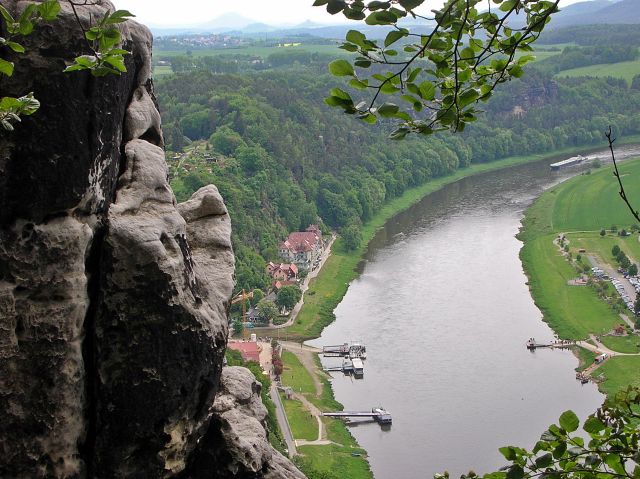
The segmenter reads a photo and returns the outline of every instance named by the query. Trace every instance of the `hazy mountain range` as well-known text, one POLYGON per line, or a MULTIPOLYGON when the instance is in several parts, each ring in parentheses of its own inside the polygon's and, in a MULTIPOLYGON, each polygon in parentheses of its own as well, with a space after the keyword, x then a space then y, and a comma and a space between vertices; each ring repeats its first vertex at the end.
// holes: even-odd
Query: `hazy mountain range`
MULTIPOLYGON (((324 38, 343 38, 347 30, 353 28, 353 24, 323 25, 309 21, 296 25, 269 25, 235 13, 228 13, 206 22, 198 25, 168 27, 150 26, 155 36, 207 33, 232 33, 236 35, 256 36, 261 35, 295 35, 306 34, 324 38)), ((564 8, 553 17, 550 28, 563 27, 574 25, 597 24, 640 24, 640 0, 592 0, 573 4, 564 8)), ((372 27, 361 24, 357 28, 369 36, 383 36, 389 28, 372 27)), ((412 19, 406 19, 402 22, 408 27, 412 27, 412 19)), ((425 30, 430 28, 424 24, 419 27, 425 30)), ((414 27, 415 33, 422 33, 414 27)))

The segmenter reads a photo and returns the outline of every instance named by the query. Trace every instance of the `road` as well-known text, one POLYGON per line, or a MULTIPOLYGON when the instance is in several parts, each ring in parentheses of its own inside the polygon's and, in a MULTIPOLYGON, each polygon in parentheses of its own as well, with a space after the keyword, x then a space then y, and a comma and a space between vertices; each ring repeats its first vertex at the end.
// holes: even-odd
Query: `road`
POLYGON ((271 383, 270 393, 276 407, 276 417, 288 448, 289 456, 290 457, 297 455, 297 451, 296 444, 291 431, 278 390, 274 382, 271 383))

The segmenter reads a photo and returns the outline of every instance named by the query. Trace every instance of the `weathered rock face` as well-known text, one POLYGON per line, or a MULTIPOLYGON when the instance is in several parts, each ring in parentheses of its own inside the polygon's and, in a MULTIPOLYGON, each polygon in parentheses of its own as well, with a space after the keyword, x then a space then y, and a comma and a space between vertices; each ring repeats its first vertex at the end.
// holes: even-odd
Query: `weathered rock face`
MULTIPOLYGON (((216 187, 205 187, 184 204, 178 206, 168 184, 160 122, 150 78, 151 36, 147 29, 131 21, 122 26, 128 72, 119 77, 95 78, 86 73, 62 74, 65 64, 83 51, 82 34, 70 6, 63 1, 63 11, 55 26, 43 25, 25 42, 29 52, 15 58, 16 74, 2 82, 2 94, 17 96, 33 91, 43 107, 10 133, 0 132, 0 394, 0 478, 127 477, 303 477, 267 444, 257 389, 249 374, 236 369, 225 382, 225 395, 217 399, 227 332, 227 308, 233 285, 234 262, 230 239, 230 218, 216 187), (209 463, 215 457, 215 468, 199 469, 197 465, 209 463)), ((113 7, 107 0, 94 0, 95 5, 77 7, 80 19, 87 24, 113 7)), ((1 3, 15 15, 28 5, 26 1, 5 0, 1 3)))
POLYGON ((199 446, 198 450, 183 477, 203 479, 216 478, 239 478, 248 479, 258 477, 273 479, 287 478, 301 479, 305 477, 284 457, 270 446, 265 433, 264 422, 267 412, 260 399, 260 390, 261 386, 247 369, 238 367, 228 367, 223 370, 221 382, 221 389, 215 401, 211 426, 199 446))

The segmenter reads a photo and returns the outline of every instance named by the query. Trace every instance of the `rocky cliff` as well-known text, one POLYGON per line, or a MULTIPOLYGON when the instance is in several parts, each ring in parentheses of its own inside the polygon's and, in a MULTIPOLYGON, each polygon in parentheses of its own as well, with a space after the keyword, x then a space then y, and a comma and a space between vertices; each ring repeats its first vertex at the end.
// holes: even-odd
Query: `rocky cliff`
MULTIPOLYGON (((185 204, 177 205, 167 180, 162 133, 151 80, 151 35, 145 27, 130 21, 122 25, 127 74, 96 78, 87 73, 62 74, 63 68, 86 48, 78 21, 65 1, 57 22, 40 26, 26 41, 27 53, 15 56, 16 74, 0 81, 1 95, 20 96, 32 90, 43 105, 35 115, 24 119, 14 132, 0 132, 0 410, 0 478, 125 477, 270 477, 295 478, 303 476, 268 444, 264 427, 265 412, 259 400, 259 384, 243 368, 221 368, 227 334, 227 308, 233 285, 234 260, 230 241, 231 223, 223 201, 214 185, 201 189, 185 204)), ((113 6, 105 0, 76 8, 85 27, 113 6)), ((15 15, 27 6, 26 1, 2 0, 2 4, 15 15)))

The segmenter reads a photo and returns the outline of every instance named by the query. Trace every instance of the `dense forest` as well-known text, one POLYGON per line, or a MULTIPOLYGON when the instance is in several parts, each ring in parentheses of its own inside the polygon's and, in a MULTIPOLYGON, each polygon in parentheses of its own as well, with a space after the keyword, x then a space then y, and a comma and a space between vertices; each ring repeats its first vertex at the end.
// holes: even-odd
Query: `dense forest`
MULTIPOLYGON (((387 137, 392 124, 365 125, 324 105, 323 100, 337 81, 322 71, 322 60, 309 59, 301 62, 282 61, 283 67, 241 75, 213 73, 207 69, 167 77, 157 82, 158 98, 162 112, 171 168, 172 184, 178 200, 183 201, 202 185, 215 183, 225 198, 233 220, 233 240, 237 258, 238 288, 266 288, 270 282, 265 272, 265 261, 277 260, 277 245, 289 232, 317 222, 325 229, 352 230, 368 220, 385 201, 400 195, 407 189, 475 162, 485 162, 509 156, 548 152, 564 147, 603 144, 602 132, 611 124, 618 135, 640 133, 640 93, 619 79, 554 79, 552 58, 530 69, 523 79, 505 84, 485 107, 486 113, 462 134, 444 134, 392 142, 387 137)), ((592 49, 580 48, 590 58, 600 54, 592 49)))

